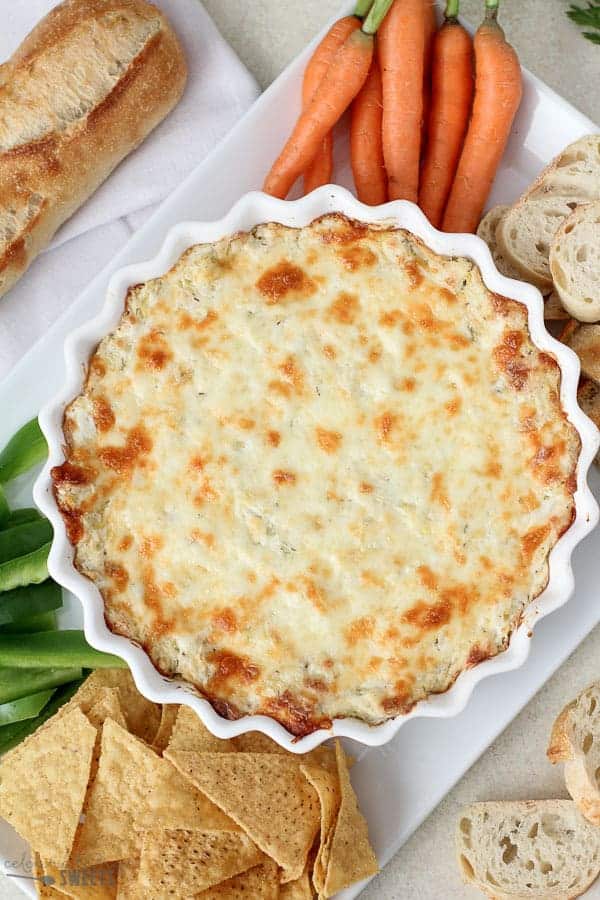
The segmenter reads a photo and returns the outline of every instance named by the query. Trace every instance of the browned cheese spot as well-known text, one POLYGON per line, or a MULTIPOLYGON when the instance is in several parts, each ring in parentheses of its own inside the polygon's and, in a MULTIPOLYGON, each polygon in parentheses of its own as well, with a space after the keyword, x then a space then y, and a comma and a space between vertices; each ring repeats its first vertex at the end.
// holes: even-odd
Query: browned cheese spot
POLYGON ((150 437, 143 425, 138 425, 129 432, 124 446, 110 446, 99 449, 98 454, 104 465, 122 475, 130 473, 136 466, 142 463, 144 456, 150 453, 153 445, 150 437))
POLYGON ((325 428, 319 427, 315 428, 317 443, 321 450, 327 453, 332 453, 337 451, 342 441, 342 436, 339 432, 325 429, 325 428))
POLYGON ((267 300, 268 305, 276 304, 286 300, 304 299, 313 294, 317 288, 314 281, 299 267, 286 260, 282 260, 277 265, 263 273, 257 282, 256 287, 267 300))
POLYGON ((111 429, 115 423, 115 415, 109 402, 103 397, 96 397, 93 401, 93 417, 96 427, 99 432, 103 433, 111 429))
POLYGON ((329 316, 339 323, 345 325, 350 325, 354 322, 360 306, 358 298, 356 295, 345 292, 341 292, 329 307, 329 316))
POLYGON ((280 486, 283 485, 291 485, 295 484, 297 479, 295 473, 288 471, 277 469, 272 473, 272 477, 275 483, 280 486))

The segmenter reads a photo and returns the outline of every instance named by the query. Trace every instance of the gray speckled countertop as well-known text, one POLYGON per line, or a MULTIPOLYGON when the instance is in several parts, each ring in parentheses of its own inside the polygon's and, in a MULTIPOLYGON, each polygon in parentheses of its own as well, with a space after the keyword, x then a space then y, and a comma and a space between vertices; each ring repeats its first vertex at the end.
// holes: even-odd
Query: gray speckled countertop
MULTIPOLYGON (((555 715, 582 687, 600 676, 600 627, 595 630, 454 789, 363 894, 364 900, 475 900, 483 895, 461 884, 453 853, 453 829, 460 806, 473 800, 565 796, 561 775, 545 759, 546 740, 555 715)), ((566 0, 503 0, 501 19, 510 40, 517 47, 522 63, 592 119, 600 124, 600 47, 587 42, 565 16, 566 0)), ((203 0, 218 27, 265 88, 341 6, 338 0, 203 0)), ((464 16, 474 22, 479 19, 482 0, 463 0, 461 7, 464 16)), ((23 896, 7 879, 0 877, 0 899, 15 900, 23 896)), ((586 897, 600 900, 600 884, 596 884, 586 897)))

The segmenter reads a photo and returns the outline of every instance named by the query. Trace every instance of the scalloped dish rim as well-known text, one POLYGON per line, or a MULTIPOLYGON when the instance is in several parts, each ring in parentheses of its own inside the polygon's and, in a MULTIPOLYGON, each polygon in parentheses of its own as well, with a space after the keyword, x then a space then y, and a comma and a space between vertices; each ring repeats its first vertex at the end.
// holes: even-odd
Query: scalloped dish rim
POLYGON ((461 713, 477 683, 489 675, 519 668, 528 658, 532 629, 538 621, 567 602, 575 588, 570 556, 577 545, 597 524, 600 511, 587 483, 587 474, 599 445, 598 430, 579 408, 576 395, 580 364, 574 352, 551 336, 544 326, 542 296, 535 286, 503 277, 496 269, 486 243, 474 234, 446 234, 433 228, 416 205, 406 201, 393 201, 378 207, 365 206, 343 188, 327 185, 298 200, 284 202, 256 191, 244 195, 222 219, 212 222, 183 222, 171 228, 155 258, 123 267, 112 275, 101 312, 69 335, 65 342, 66 380, 61 390, 41 411, 38 420, 49 445, 48 459, 34 486, 34 500, 53 525, 54 537, 48 561, 49 574, 79 599, 83 608, 85 637, 93 647, 119 656, 127 662, 140 693, 155 702, 184 704, 194 709, 208 729, 218 737, 227 739, 252 731, 260 731, 291 752, 305 753, 332 737, 347 737, 370 747, 388 743, 406 721, 416 716, 447 717, 461 713), (530 338, 537 347, 552 354, 561 369, 561 404, 582 440, 578 461, 574 520, 549 554, 549 575, 546 588, 524 610, 520 625, 512 632, 508 649, 461 672, 448 691, 421 699, 410 712, 374 726, 351 718, 335 718, 331 729, 321 729, 297 739, 278 722, 265 716, 246 715, 236 720, 225 720, 191 685, 169 679, 158 672, 143 649, 127 638, 112 633, 105 623, 102 596, 93 582, 76 570, 73 560, 74 553, 53 493, 51 469, 64 461, 62 422, 66 406, 81 392, 89 359, 99 341, 117 325, 123 311, 126 294, 130 286, 161 275, 193 244, 210 242, 269 221, 300 228, 320 216, 334 211, 370 224, 384 222, 413 233, 433 251, 444 256, 466 256, 479 267, 486 288, 522 303, 527 307, 530 338))

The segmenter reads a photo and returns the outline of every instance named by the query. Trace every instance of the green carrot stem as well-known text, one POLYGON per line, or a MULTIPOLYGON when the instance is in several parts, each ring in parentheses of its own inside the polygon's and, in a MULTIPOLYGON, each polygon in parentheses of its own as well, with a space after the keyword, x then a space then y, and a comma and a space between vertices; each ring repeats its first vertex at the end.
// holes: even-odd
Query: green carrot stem
POLYGON ((362 31, 368 35, 374 35, 377 31, 386 15, 394 0, 375 0, 367 17, 362 26, 362 31))
POLYGON ((499 0, 485 0, 485 17, 486 21, 495 21, 497 17, 499 4, 499 0))
POLYGON ((457 19, 459 12, 459 0, 447 0, 445 11, 445 19, 457 19))
POLYGON ((354 16, 359 18, 363 18, 367 15, 373 4, 373 0, 357 0, 356 5, 354 11, 354 16))

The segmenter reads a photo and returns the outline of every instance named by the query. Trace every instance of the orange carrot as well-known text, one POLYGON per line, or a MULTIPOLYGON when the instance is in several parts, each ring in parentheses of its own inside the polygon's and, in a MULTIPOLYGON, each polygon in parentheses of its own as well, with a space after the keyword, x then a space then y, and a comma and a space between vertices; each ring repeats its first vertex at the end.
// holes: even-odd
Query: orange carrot
POLYGON ((442 223, 443 230, 453 232, 475 232, 509 137, 512 125, 522 97, 522 75, 516 51, 506 41, 502 30, 496 21, 498 0, 486 0, 486 16, 474 38, 475 66, 475 95, 472 114, 457 170, 442 223))
POLYGON ((382 117, 382 94, 380 69, 374 57, 368 77, 352 105, 350 133, 351 163, 358 199, 369 205, 377 205, 387 201, 387 177, 383 156, 381 127, 382 117))
POLYGON ((448 0, 445 21, 434 40, 432 64, 432 101, 428 125, 427 147, 420 178, 419 205, 434 226, 439 228, 457 168, 470 115, 474 84, 473 73, 473 51, 471 35, 457 22, 458 0, 448 0))
POLYGON ((429 0, 395 0, 378 33, 378 48, 382 79, 383 99, 383 149, 388 178, 388 190, 390 199, 406 199, 417 202, 418 190, 423 98, 425 39, 429 0))
MULTIPOLYGON (((302 91, 302 100, 303 110, 308 107, 313 97, 338 50, 350 34, 361 26, 361 20, 355 15, 345 17, 335 22, 317 47, 307 65, 304 75, 302 91)), ((304 192, 308 193, 314 189, 331 181, 333 170, 333 141, 331 132, 325 136, 319 149, 304 174, 304 192)))
POLYGON ((437 26, 435 7, 433 0, 429 0, 426 4, 425 19, 424 73, 423 94, 422 129, 421 138, 421 159, 424 155, 427 136, 427 125, 431 101, 431 67, 433 47, 437 26))
POLYGON ((300 174, 305 171, 318 151, 323 139, 332 128, 360 90, 368 75, 374 48, 374 35, 391 4, 391 0, 375 0, 370 12, 361 29, 352 32, 338 50, 308 107, 302 111, 290 137, 265 179, 263 190, 274 196, 284 198, 300 174))

